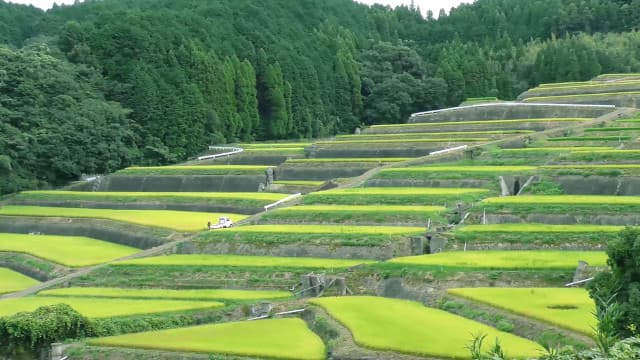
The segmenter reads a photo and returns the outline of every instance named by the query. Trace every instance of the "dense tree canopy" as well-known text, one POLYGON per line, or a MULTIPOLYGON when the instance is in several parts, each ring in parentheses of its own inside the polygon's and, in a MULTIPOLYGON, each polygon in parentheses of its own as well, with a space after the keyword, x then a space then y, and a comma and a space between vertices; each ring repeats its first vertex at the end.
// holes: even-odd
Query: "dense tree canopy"
POLYGON ((413 112, 456 105, 468 97, 497 96, 506 100, 541 82, 585 80, 601 72, 640 71, 640 36, 635 30, 640 20, 640 0, 482 0, 459 7, 435 20, 431 13, 424 19, 418 9, 404 6, 394 9, 378 5, 369 7, 348 0, 198 1, 151 0, 88 0, 72 6, 57 6, 45 13, 32 7, 0 2, 0 121, 0 171, 0 193, 66 182, 82 173, 107 172, 132 163, 162 164, 191 157, 211 144, 238 141, 320 137, 340 132, 350 132, 362 124, 402 122, 413 112))

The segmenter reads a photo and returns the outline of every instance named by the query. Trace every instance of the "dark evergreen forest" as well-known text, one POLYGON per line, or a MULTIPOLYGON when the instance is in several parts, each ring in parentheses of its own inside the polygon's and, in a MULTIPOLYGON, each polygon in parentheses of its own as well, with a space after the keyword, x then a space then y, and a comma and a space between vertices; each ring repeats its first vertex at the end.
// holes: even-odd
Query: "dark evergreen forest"
POLYGON ((230 0, 210 1, 188 0, 90 0, 71 6, 57 6, 46 12, 27 6, 9 4, 0 0, 0 193, 62 184, 84 173, 105 173, 133 164, 164 164, 186 159, 210 145, 238 141, 313 138, 349 132, 362 125, 405 121, 410 113, 456 105, 467 97, 494 96, 510 100, 529 87, 545 82, 586 80, 600 73, 640 71, 640 0, 483 0, 456 8, 448 15, 422 17, 415 7, 369 7, 346 0, 230 0))

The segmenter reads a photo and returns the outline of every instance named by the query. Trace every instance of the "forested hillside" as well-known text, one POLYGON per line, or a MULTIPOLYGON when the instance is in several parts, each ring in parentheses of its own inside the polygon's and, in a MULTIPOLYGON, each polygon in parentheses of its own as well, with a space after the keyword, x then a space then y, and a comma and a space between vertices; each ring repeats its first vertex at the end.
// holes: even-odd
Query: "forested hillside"
POLYGON ((240 141, 320 137, 353 130, 362 124, 403 122, 411 112, 456 105, 467 97, 494 96, 509 100, 540 82, 585 80, 602 72, 640 71, 640 35, 634 31, 640 22, 640 0, 601 0, 479 0, 474 4, 461 6, 448 15, 421 17, 419 9, 362 6, 349 0, 278 0, 257 2, 250 0, 198 1, 153 0, 90 0, 71 6, 56 7, 45 13, 32 7, 8 4, 0 0, 0 193, 64 183, 84 173, 107 172, 132 164, 162 164, 184 159, 203 150, 207 145, 240 141))

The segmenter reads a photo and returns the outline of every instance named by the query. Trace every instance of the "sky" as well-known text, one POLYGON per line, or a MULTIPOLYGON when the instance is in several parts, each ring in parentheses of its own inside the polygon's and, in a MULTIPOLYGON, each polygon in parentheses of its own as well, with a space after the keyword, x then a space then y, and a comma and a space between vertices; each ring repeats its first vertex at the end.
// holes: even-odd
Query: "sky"
MULTIPOLYGON (((436 17, 442 7, 448 12, 450 8, 458 5, 464 2, 471 2, 474 0, 414 0, 415 5, 420 7, 425 14, 427 10, 432 10, 436 17)), ((54 2, 54 0, 9 0, 9 2, 25 4, 30 4, 43 9, 47 9, 51 7, 54 2)), ((410 4, 411 0, 356 0, 359 2, 368 4, 379 3, 392 6, 392 7, 403 4, 410 4)), ((74 2, 74 0, 55 0, 55 2, 59 4, 70 4, 74 2)))

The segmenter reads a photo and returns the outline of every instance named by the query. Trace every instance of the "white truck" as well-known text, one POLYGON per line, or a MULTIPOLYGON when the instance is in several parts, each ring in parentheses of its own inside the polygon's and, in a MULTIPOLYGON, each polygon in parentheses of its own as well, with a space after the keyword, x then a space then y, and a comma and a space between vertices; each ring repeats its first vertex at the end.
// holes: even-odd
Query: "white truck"
POLYGON ((228 217, 220 217, 217 224, 212 224, 210 221, 208 224, 209 230, 212 230, 224 228, 229 228, 233 226, 233 221, 228 217))

